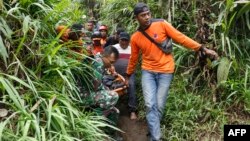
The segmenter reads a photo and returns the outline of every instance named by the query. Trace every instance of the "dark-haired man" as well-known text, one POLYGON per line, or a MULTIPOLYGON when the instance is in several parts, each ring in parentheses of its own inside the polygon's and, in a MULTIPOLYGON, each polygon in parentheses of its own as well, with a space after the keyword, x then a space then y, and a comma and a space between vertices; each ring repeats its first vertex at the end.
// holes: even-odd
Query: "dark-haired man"
POLYGON ((82 25, 80 24, 75 24, 71 25, 68 29, 67 26, 65 26, 61 25, 56 27, 56 30, 58 34, 62 32, 63 32, 60 38, 63 41, 61 42, 66 42, 71 41, 76 42, 75 46, 74 47, 70 47, 70 49, 74 51, 79 53, 83 53, 83 43, 82 38, 84 34, 83 29, 84 29, 82 25))
POLYGON ((166 102, 168 94, 170 84, 173 78, 174 68, 174 59, 172 53, 166 53, 161 50, 153 41, 160 43, 163 43, 166 39, 171 38, 177 43, 182 45, 195 51, 201 51, 209 56, 216 58, 218 57, 217 53, 214 51, 206 48, 201 45, 188 37, 173 27, 171 24, 164 20, 151 20, 151 13, 149 7, 144 3, 137 3, 134 8, 134 13, 135 17, 139 24, 139 30, 134 33, 131 38, 131 55, 127 70, 127 80, 135 70, 138 61, 139 55, 140 50, 142 54, 142 78, 141 78, 143 94, 146 108, 146 117, 150 134, 150 140, 155 141, 159 141, 161 137, 160 124, 165 107, 166 102), (152 41, 144 35, 141 31, 144 31, 152 40, 152 41))
POLYGON ((103 48, 106 43, 108 34, 108 27, 105 25, 101 25, 98 30, 99 30, 99 31, 101 34, 101 44, 103 48))
POLYGON ((119 35, 120 33, 126 31, 122 28, 117 28, 114 34, 114 35, 108 37, 107 40, 106 45, 105 43, 104 48, 110 45, 114 45, 118 43, 119 43, 119 35))
POLYGON ((98 31, 96 31, 92 34, 91 38, 92 42, 92 54, 95 55, 98 53, 102 53, 104 49, 103 48, 102 44, 101 43, 102 37, 100 32, 98 31))
MULTIPOLYGON (((126 77, 126 70, 128 65, 128 61, 130 57, 131 52, 131 48, 129 44, 130 42, 130 35, 126 32, 121 32, 119 35, 119 43, 114 45, 113 45, 119 52, 119 58, 114 65, 117 72, 123 76, 126 77)), ((137 102, 136 93, 135 80, 135 76, 136 75, 132 74, 129 80, 128 95, 128 106, 130 115, 130 119, 133 120, 137 119, 136 111, 137 109, 137 102)))
MULTIPOLYGON (((102 109, 102 111, 116 110, 114 111, 118 112, 120 111, 115 107, 119 97, 117 93, 108 89, 102 82, 104 72, 106 68, 110 68, 113 63, 119 58, 119 53, 117 49, 111 46, 107 48, 106 48, 102 54, 99 53, 94 56, 94 58, 90 64, 92 66, 93 70, 92 69, 93 75, 94 76, 91 80, 93 88, 89 89, 89 90, 84 92, 85 101, 87 102, 86 104, 90 106, 96 106, 102 109)), ((105 116, 105 111, 104 114, 105 116)))
POLYGON ((90 20, 88 21, 87 21, 86 25, 85 23, 86 34, 88 37, 92 37, 91 36, 94 31, 94 22, 90 20))

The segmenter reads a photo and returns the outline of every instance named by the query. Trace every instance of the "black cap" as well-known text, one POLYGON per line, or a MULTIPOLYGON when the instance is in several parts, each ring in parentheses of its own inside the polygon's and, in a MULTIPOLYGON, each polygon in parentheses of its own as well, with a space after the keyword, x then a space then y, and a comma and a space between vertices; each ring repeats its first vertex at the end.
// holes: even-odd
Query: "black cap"
POLYGON ((119 35, 119 39, 131 40, 130 39, 130 35, 126 32, 121 32, 119 35))
POLYGON ((101 33, 99 31, 95 31, 91 36, 91 39, 95 39, 94 38, 96 39, 99 38, 101 41, 101 33))
POLYGON ((134 15, 137 15, 142 12, 149 11, 150 10, 149 7, 144 3, 140 2, 136 4, 134 8, 134 15))
POLYGON ((75 31, 75 32, 79 31, 82 32, 83 26, 82 24, 78 24, 77 23, 73 24, 70 28, 71 28, 71 31, 75 31))

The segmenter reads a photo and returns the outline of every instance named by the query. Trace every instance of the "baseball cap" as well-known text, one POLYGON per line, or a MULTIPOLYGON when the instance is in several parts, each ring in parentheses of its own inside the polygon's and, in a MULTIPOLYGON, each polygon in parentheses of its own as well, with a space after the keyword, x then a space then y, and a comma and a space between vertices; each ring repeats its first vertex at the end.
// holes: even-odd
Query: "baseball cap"
POLYGON ((107 32, 108 28, 106 25, 102 25, 99 27, 99 31, 104 30, 106 30, 107 32))
POLYGON ((130 35, 126 32, 121 32, 119 35, 119 39, 131 40, 130 39, 130 35))
POLYGON ((91 36, 91 39, 94 40, 101 40, 101 33, 99 31, 95 31, 91 36))
POLYGON ((134 8, 134 15, 137 15, 142 12, 149 11, 150 10, 149 7, 144 3, 140 2, 136 4, 134 8))

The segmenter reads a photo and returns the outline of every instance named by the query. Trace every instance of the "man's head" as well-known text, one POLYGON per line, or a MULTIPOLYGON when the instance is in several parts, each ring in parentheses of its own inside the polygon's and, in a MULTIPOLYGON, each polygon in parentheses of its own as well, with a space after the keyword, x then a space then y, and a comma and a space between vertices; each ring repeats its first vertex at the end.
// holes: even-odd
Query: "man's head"
POLYGON ((78 40, 79 39, 83 36, 84 32, 83 34, 83 26, 80 24, 74 24, 70 27, 69 38, 70 39, 74 41, 78 40))
POLYGON ((92 32, 94 29, 94 22, 90 21, 89 20, 86 24, 86 27, 85 27, 87 30, 92 32))
POLYGON ((106 25, 102 25, 99 27, 99 31, 100 31, 103 38, 107 37, 107 35, 108 29, 106 25))
POLYGON ((145 3, 140 2, 136 4, 134 8, 134 13, 135 17, 139 23, 141 27, 145 27, 144 28, 148 27, 151 23, 150 21, 151 17, 150 9, 149 8, 145 3))
POLYGON ((119 35, 119 43, 121 47, 121 48, 125 49, 129 46, 130 36, 127 32, 121 32, 119 35))
POLYGON ((120 33, 126 31, 122 28, 117 28, 114 35, 115 39, 119 40, 117 39, 119 39, 119 35, 120 33))
POLYGON ((92 35, 91 37, 92 43, 94 46, 101 46, 101 33, 99 31, 95 31, 92 35))
POLYGON ((107 68, 109 68, 112 64, 116 62, 116 61, 119 57, 119 53, 117 49, 115 47, 111 46, 107 46, 104 50, 104 52, 102 54, 102 59, 104 63, 104 67, 107 68))

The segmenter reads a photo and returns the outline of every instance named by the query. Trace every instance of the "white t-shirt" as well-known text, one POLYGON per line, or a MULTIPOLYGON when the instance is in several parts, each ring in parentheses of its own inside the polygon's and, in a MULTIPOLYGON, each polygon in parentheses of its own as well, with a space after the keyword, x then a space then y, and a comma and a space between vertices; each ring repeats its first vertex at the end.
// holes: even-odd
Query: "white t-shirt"
POLYGON ((125 75, 128 63, 131 53, 131 47, 129 46, 125 49, 121 48, 119 44, 120 43, 113 45, 119 52, 119 58, 114 65, 117 72, 122 75, 124 76, 125 75))
POLYGON ((129 46, 125 49, 121 48, 119 43, 114 45, 113 45, 119 52, 119 58, 122 59, 129 59, 129 58, 131 54, 131 47, 129 46))

